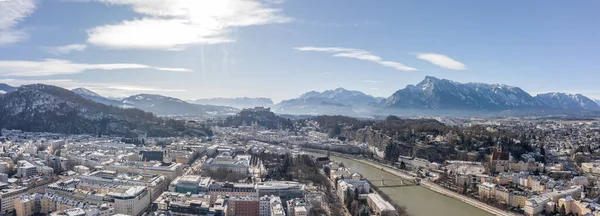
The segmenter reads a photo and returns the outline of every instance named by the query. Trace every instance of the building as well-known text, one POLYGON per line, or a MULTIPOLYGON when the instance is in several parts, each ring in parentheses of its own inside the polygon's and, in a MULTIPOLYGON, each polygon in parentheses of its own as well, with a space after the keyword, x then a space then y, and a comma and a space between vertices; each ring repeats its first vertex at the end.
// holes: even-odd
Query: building
POLYGON ((175 192, 182 193, 187 193, 189 192, 193 194, 198 194, 198 187, 200 183, 201 177, 197 175, 186 175, 179 177, 171 184, 175 183, 175 192))
POLYGON ((275 196, 270 201, 270 216, 285 216, 285 212, 280 198, 275 196))
POLYGON ((394 216, 398 215, 397 211, 396 210, 389 202, 385 201, 382 197, 377 194, 376 194, 371 193, 367 195, 367 202, 369 207, 374 211, 376 215, 381 215, 385 214, 387 215, 394 216))
POLYGON ((246 196, 232 196, 227 199, 227 216, 256 216, 260 214, 259 207, 260 203, 258 197, 246 196))
POLYGON ((142 161, 163 161, 164 152, 160 151, 140 151, 140 153, 142 156, 142 161))
POLYGON ((511 195, 509 190, 501 186, 496 186, 495 190, 495 194, 494 196, 497 201, 502 204, 510 204, 511 195))
POLYGON ((85 174, 90 172, 90 169, 88 167, 80 165, 78 165, 74 167, 73 170, 79 174, 85 174))
POLYGON ((115 164, 105 167, 106 170, 109 170, 122 173, 142 173, 165 176, 168 182, 170 182, 179 176, 183 175, 183 164, 177 163, 173 163, 163 166, 157 166, 143 165, 135 166, 119 165, 115 164))
POLYGON ((596 161, 596 162, 585 163, 581 163, 581 169, 586 173, 592 174, 595 175, 600 175, 600 162, 596 161))
POLYGON ((541 195, 550 199, 550 201, 557 202, 560 200, 558 199, 564 198, 568 196, 575 197, 581 197, 581 194, 583 190, 583 186, 573 186, 569 188, 564 190, 556 190, 554 191, 541 194, 541 195))
POLYGON ((20 177, 28 177, 33 176, 37 174, 37 170, 36 166, 27 161, 23 160, 17 162, 17 175, 20 177))
POLYGON ((491 183, 487 182, 484 182, 478 185, 478 192, 479 196, 483 199, 487 199, 494 198, 495 196, 496 188, 496 184, 491 183))
POLYGON ((23 187, 19 188, 16 188, 4 189, 0 191, 0 213, 8 214, 8 213, 12 212, 15 208, 14 209, 15 200, 17 200, 23 195, 27 192, 27 188, 23 187))
POLYGON ((115 213, 124 214, 136 216, 140 215, 146 209, 150 203, 150 197, 147 188, 143 186, 133 186, 126 190, 119 193, 115 192, 108 193, 108 195, 114 202, 115 213))
POLYGON ((249 169, 249 161, 243 160, 234 159, 226 153, 221 155, 214 158, 208 159, 202 166, 207 168, 213 172, 216 172, 220 170, 225 170, 229 172, 234 172, 243 175, 247 175, 249 172, 248 167, 249 169))
POLYGON ((519 208, 523 208, 525 205, 528 198, 528 197, 527 193, 519 191, 514 191, 510 193, 510 199, 509 197, 510 205, 510 206, 519 208))
POLYGON ((33 194, 35 195, 26 195, 22 196, 18 199, 14 199, 14 208, 16 211, 17 216, 30 216, 40 211, 41 206, 39 197, 35 196, 38 194, 33 194))
POLYGON ((270 196, 272 195, 280 197, 283 199, 288 200, 286 199, 300 198, 304 197, 305 193, 305 185, 297 182, 289 181, 269 181, 267 182, 263 182, 256 184, 255 188, 259 196, 270 196))
POLYGON ((152 203, 152 211, 167 211, 174 215, 205 215, 209 213, 210 209, 210 195, 202 194, 185 194, 173 192, 165 192, 152 203))
POLYGON ((591 216, 592 212, 588 207, 589 203, 583 203, 579 201, 574 200, 572 197, 568 196, 567 197, 559 199, 558 206, 558 208, 562 208, 562 206, 565 206, 566 213, 568 214, 570 213, 574 215, 586 215, 590 214, 591 216))
POLYGON ((352 195, 353 193, 354 195, 354 186, 341 180, 337 182, 339 183, 338 184, 336 192, 338 197, 342 203, 345 203, 345 200, 350 199, 354 199, 351 197, 346 197, 348 196, 347 191, 350 191, 352 195))
POLYGON ((262 216, 270 216, 271 214, 271 200, 276 199, 280 199, 279 197, 271 195, 272 196, 266 196, 266 195, 259 198, 259 215, 262 216))
POLYGON ((311 211, 312 205, 304 199, 292 199, 287 201, 287 215, 290 216, 304 216, 309 214, 307 213, 311 211))
POLYGON ((500 146, 494 148, 495 151, 490 155, 489 162, 490 167, 493 171, 498 172, 504 172, 507 168, 509 165, 510 160, 510 156, 508 152, 504 152, 500 146))
POLYGON ((254 185, 248 184, 242 184, 222 183, 217 184, 213 184, 209 186, 209 192, 208 192, 211 197, 211 205, 213 205, 219 196, 235 196, 242 197, 251 196, 258 197, 257 191, 254 185))
POLYGON ((524 207, 525 215, 532 216, 540 214, 545 208, 546 204, 551 201, 547 197, 541 196, 533 196, 526 201, 524 207))
MULTIPOLYGON (((370 185, 366 180, 356 179, 342 179, 344 180, 340 180, 352 185, 355 189, 358 189, 359 193, 362 194, 369 193, 370 191, 370 185)), ((352 192, 354 192, 353 190, 352 192)))

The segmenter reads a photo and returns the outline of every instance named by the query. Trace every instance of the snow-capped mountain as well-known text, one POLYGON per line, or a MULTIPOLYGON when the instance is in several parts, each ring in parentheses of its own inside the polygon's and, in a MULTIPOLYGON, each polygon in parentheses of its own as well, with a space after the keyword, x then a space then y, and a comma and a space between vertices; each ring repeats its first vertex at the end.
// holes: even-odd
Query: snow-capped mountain
POLYGON ((550 92, 552 93, 539 94, 535 96, 536 99, 548 106, 555 109, 576 110, 587 110, 600 111, 600 106, 594 101, 580 94, 571 94, 556 92, 550 92))
POLYGON ((156 117, 151 113, 135 109, 124 109, 113 106, 109 106, 86 99, 71 91, 59 87, 39 84, 21 86, 17 90, 0 97, 0 128, 15 129, 38 132, 51 132, 73 134, 102 134, 126 136, 136 136, 140 133, 146 133, 150 136, 162 136, 195 135, 206 132, 202 129, 185 132, 185 127, 176 128, 170 125, 164 124, 164 120, 156 117))
POLYGON ((498 84, 470 83, 460 83, 444 79, 439 79, 428 75, 423 81, 416 85, 410 85, 403 89, 399 90, 385 100, 381 102, 382 106, 388 108, 432 109, 437 110, 503 110, 520 109, 543 108, 546 106, 521 89, 516 87, 498 84))
POLYGON ((109 99, 98 94, 92 91, 85 88, 75 88, 77 89, 72 89, 71 91, 87 99, 89 99, 96 102, 108 105, 116 106, 120 106, 122 105, 120 101, 109 99))
POLYGON ((246 108, 263 107, 270 107, 273 105, 273 101, 269 98, 256 98, 243 97, 239 98, 216 98, 198 99, 189 102, 196 104, 212 105, 221 106, 225 106, 234 107, 240 109, 246 108))
POLYGON ((0 83, 0 94, 5 94, 11 92, 16 91, 17 88, 3 83, 0 83))
POLYGON ((130 108, 137 108, 160 115, 187 115, 198 116, 221 115, 233 115, 239 110, 231 107, 192 104, 176 98, 153 94, 138 94, 126 98, 121 101, 122 106, 130 108))
POLYGON ((293 114, 306 114, 310 115, 327 114, 350 115, 355 115, 358 113, 370 112, 370 106, 374 106, 380 101, 376 98, 359 91, 347 90, 343 88, 339 88, 332 90, 327 90, 323 92, 311 91, 303 94, 298 98, 287 100, 285 100, 274 106, 274 111, 278 113, 293 114))

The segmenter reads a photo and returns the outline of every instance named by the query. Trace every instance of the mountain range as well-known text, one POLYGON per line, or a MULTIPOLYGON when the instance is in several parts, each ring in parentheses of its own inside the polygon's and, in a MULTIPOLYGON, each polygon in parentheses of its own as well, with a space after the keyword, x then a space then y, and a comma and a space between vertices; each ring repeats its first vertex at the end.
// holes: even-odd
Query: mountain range
POLYGON ((460 83, 444 79, 427 76, 424 80, 416 85, 409 85, 405 88, 397 91, 381 103, 382 107, 393 108, 427 109, 438 110, 487 110, 491 111, 520 109, 545 108, 544 104, 518 87, 496 84, 470 83, 460 83))
POLYGON ((89 100, 107 105, 115 106, 123 108, 136 108, 159 115, 182 116, 209 116, 232 115, 237 113, 238 109, 230 107, 192 104, 176 98, 153 94, 141 94, 135 95, 119 100, 110 99, 102 96, 90 90, 82 88, 71 89, 71 91, 89 100))
POLYGON ((102 96, 90 90, 83 88, 77 88, 70 90, 73 92, 85 98, 92 100, 92 101, 108 105, 117 106, 121 106, 122 104, 120 101, 109 99, 102 96))
POLYGON ((273 110, 278 113, 309 115, 348 115, 352 116, 361 115, 368 115, 372 109, 372 108, 377 106, 381 99, 371 96, 359 91, 347 90, 343 88, 339 88, 332 90, 327 90, 322 92, 312 91, 303 94, 298 98, 283 101, 277 104, 273 108, 273 110))
MULTIPOLYGON (((465 113, 469 115, 480 113, 498 114, 505 112, 519 112, 524 111, 544 114, 563 113, 595 112, 600 111, 599 103, 580 94, 554 93, 540 94, 533 96, 518 87, 499 84, 471 83, 460 83, 445 79, 441 79, 431 76, 426 76, 421 82, 414 85, 409 85, 395 92, 387 98, 377 98, 362 92, 338 88, 321 92, 313 91, 307 92, 296 98, 285 100, 275 104, 268 98, 223 98, 201 99, 190 101, 185 101, 175 98, 152 94, 140 94, 121 99, 111 99, 84 88, 78 88, 71 90, 78 95, 95 102, 122 108, 136 108, 159 115, 214 116, 233 115, 243 108, 258 107, 269 107, 278 114, 304 115, 342 115, 366 117, 371 117, 376 115, 400 114, 417 110, 419 114, 434 114, 465 113)), ((14 92, 17 88, 0 83, 0 91, 7 92, 14 92)), ((415 114, 413 111, 407 114, 415 114)))
POLYGON ((153 94, 138 94, 126 98, 121 101, 124 107, 133 107, 160 115, 175 115, 198 116, 210 116, 233 115, 239 111, 237 108, 211 105, 204 105, 192 104, 176 98, 153 94))
POLYGON ((600 111, 600 107, 597 102, 586 97, 580 94, 570 94, 554 92, 552 93, 539 94, 535 96, 536 99, 551 108, 557 109, 578 110, 587 110, 600 111))
POLYGON ((197 124, 176 120, 159 118, 152 113, 136 109, 125 109, 100 103, 84 98, 73 92, 59 87, 40 84, 20 86, 17 90, 4 94, 0 99, 0 128, 14 129, 37 132, 51 132, 73 134, 83 134, 116 135, 130 137, 137 137, 141 135, 158 136, 211 135, 210 130, 197 124))

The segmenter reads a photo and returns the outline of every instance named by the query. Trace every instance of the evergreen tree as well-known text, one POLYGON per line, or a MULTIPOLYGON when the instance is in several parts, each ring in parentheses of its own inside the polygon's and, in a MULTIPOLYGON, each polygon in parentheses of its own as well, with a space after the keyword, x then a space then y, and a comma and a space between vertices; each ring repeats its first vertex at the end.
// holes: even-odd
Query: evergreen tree
POLYGON ((543 156, 545 156, 545 150, 543 146, 541 146, 540 149, 540 154, 543 156))
POLYGON ((326 175, 327 178, 331 177, 330 176, 331 169, 327 166, 324 166, 323 170, 325 175, 326 175))
POLYGON ((352 196, 353 198, 352 193, 349 188, 347 188, 345 194, 345 204, 348 210, 349 209, 350 209, 352 201, 353 201, 352 196))
POLYGON ((561 206, 559 213, 560 216, 566 216, 566 208, 564 204, 562 205, 561 206))

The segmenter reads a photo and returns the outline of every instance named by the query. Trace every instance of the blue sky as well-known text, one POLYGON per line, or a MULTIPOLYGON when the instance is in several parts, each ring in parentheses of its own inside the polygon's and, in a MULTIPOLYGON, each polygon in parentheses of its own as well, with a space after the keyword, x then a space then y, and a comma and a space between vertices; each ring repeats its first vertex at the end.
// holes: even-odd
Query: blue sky
POLYGON ((599 71, 600 1, 523 1, 421 0, 417 1, 279 0, 46 0, 0 0, 0 33, 0 82, 16 85, 41 82, 69 88, 85 87, 107 96, 125 96, 143 92, 160 94, 187 99, 218 97, 269 97, 277 101, 294 97, 311 90, 319 91, 341 87, 385 97, 409 84, 416 84, 428 75, 464 82, 499 83, 518 86, 533 94, 552 91, 580 93, 600 100, 599 71))

